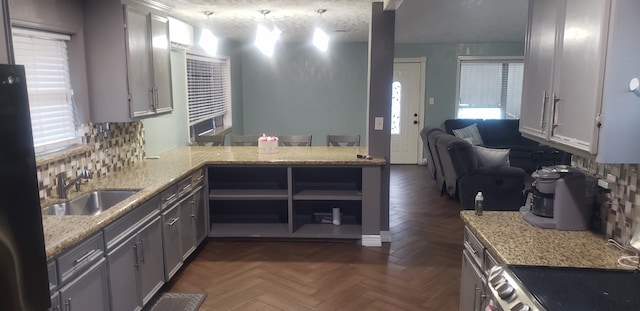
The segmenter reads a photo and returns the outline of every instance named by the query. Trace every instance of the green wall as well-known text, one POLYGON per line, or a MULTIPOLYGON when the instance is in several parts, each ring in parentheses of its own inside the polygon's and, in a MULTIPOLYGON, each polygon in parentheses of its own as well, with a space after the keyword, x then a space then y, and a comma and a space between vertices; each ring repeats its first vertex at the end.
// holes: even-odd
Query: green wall
POLYGON ((168 114, 143 120, 145 136, 145 156, 155 156, 174 147, 186 145, 188 141, 187 120, 187 100, 185 51, 179 50, 172 50, 171 54, 173 102, 173 112, 168 114))
POLYGON ((245 134, 313 134, 312 145, 325 145, 327 134, 359 134, 365 137, 367 102, 367 77, 368 45, 364 43, 332 44, 327 54, 323 54, 307 44, 301 43, 278 44, 272 58, 266 57, 250 44, 242 48, 243 128, 245 134))
POLYGON ((524 56, 524 43, 442 43, 438 44, 395 44, 395 58, 426 57, 427 61, 426 67, 425 118, 425 125, 441 126, 445 120, 455 117, 455 105, 457 58, 459 56, 524 56), (434 98, 434 105, 428 105, 430 96, 434 98))

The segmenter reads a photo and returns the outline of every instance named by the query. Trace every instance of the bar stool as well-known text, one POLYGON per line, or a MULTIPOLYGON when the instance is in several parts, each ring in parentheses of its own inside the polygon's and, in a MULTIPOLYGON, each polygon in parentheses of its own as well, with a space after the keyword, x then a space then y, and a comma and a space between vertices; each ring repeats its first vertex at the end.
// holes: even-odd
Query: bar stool
POLYGON ((313 135, 279 135, 278 138, 278 142, 279 146, 311 146, 312 136, 313 135))
POLYGON ((327 146, 336 146, 340 147, 349 146, 360 146, 360 135, 327 135, 327 146))
POLYGON ((230 140, 231 146, 258 146, 258 140, 259 136, 257 135, 237 135, 231 134, 230 136, 230 140))
POLYGON ((195 143, 199 146, 208 146, 206 145, 215 146, 224 146, 225 135, 211 135, 209 136, 206 135, 202 136, 196 136, 195 139, 195 143))

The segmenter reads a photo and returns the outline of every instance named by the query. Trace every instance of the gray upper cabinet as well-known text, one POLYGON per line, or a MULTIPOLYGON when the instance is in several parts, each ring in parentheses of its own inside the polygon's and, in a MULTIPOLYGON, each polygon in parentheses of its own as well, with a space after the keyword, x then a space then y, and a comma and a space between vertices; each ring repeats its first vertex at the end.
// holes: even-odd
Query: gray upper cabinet
POLYGON ((523 135, 566 151, 596 160, 602 163, 640 163, 640 140, 620 140, 627 134, 640 131, 640 123, 634 117, 640 114, 640 98, 629 91, 629 80, 640 75, 640 60, 637 56, 640 41, 629 39, 635 36, 634 29, 640 29, 640 2, 625 0, 530 0, 529 21, 526 47, 523 98, 520 129, 523 135))
POLYGON ((167 14, 168 7, 153 1, 86 0, 84 4, 84 21, 85 39, 91 119, 95 122, 124 122, 172 111, 173 105, 172 101, 169 32, 167 14))

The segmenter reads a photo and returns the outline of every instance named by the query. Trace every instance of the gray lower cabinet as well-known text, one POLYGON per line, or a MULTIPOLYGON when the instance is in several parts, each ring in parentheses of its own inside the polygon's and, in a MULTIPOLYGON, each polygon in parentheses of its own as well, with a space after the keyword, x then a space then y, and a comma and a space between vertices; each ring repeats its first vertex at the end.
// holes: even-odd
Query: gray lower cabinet
POLYGON ((486 306, 488 303, 487 292, 485 284, 486 284, 482 271, 478 268, 470 257, 468 251, 464 249, 463 254, 461 277, 460 300, 459 311, 484 311, 486 306))
POLYGON ((107 266, 104 258, 103 258, 81 275, 71 281, 60 289, 59 293, 62 306, 64 311, 85 310, 110 310, 109 305, 109 298, 107 282, 108 278, 107 266))
POLYGON ((162 227, 164 252, 165 272, 165 281, 169 281, 182 265, 183 258, 182 253, 180 223, 180 208, 181 204, 176 204, 162 213, 162 227))
POLYGON ((183 260, 187 259, 195 249, 206 233, 205 213, 205 209, 203 193, 203 188, 201 187, 185 200, 180 203, 180 225, 181 247, 183 260))
POLYGON ((164 283, 164 263, 162 259, 162 241, 160 217, 158 216, 134 235, 122 242, 108 254, 111 297, 112 310, 140 310, 152 297, 164 283))
POLYGON ((51 295, 51 306, 50 310, 53 311, 62 311, 62 307, 60 301, 59 293, 57 292, 56 292, 51 295))

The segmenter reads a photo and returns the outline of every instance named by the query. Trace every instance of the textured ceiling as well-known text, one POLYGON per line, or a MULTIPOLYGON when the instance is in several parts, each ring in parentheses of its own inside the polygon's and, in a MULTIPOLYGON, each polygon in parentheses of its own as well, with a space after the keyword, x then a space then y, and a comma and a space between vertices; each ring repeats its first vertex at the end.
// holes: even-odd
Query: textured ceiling
MULTIPOLYGON (((277 26, 282 32, 282 40, 287 41, 304 41, 309 39, 314 27, 319 25, 329 33, 334 41, 343 41, 366 42, 368 38, 371 4, 374 0, 326 0, 322 1, 306 0, 174 0, 169 3, 174 7, 170 15, 190 24, 208 28, 217 36, 236 40, 242 42, 248 42, 254 39, 257 24, 264 23, 277 26), (327 9, 323 15, 317 13, 317 9, 327 9), (263 17, 262 10, 271 10, 269 14, 263 17), (205 15, 206 10, 214 13, 209 16, 205 15)), ((471 42, 523 42, 526 28, 527 10, 527 0, 404 0, 396 12, 396 43, 471 42)))

